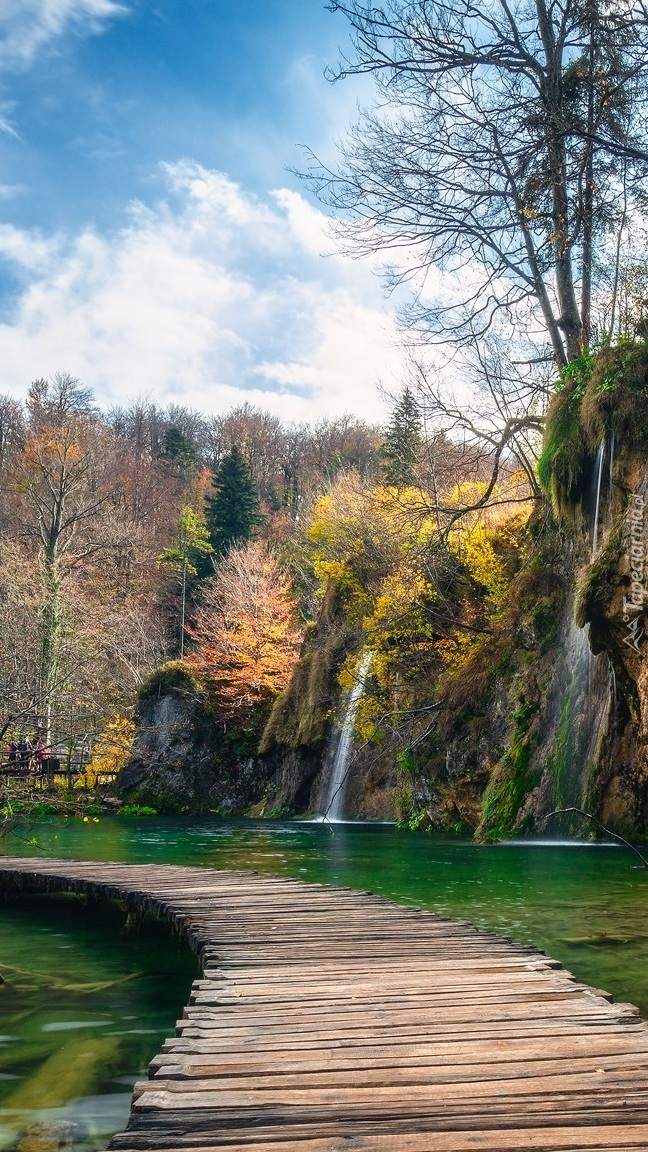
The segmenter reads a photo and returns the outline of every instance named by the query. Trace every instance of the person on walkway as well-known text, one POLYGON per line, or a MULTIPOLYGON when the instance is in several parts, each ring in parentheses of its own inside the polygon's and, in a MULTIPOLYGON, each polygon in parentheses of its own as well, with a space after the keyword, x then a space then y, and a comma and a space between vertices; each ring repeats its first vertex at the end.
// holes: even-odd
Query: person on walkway
POLYGON ((17 755, 17 743, 12 739, 8 744, 8 764, 10 772, 15 770, 17 755))
POLYGON ((21 735, 17 748, 18 755, 17 766, 19 773, 23 775, 27 775, 29 771, 32 749, 32 743, 23 735, 21 735))
POLYGON ((47 758, 47 749, 44 741, 40 738, 38 738, 35 743, 33 750, 33 755, 32 770, 38 774, 42 774, 45 769, 45 761, 47 758))

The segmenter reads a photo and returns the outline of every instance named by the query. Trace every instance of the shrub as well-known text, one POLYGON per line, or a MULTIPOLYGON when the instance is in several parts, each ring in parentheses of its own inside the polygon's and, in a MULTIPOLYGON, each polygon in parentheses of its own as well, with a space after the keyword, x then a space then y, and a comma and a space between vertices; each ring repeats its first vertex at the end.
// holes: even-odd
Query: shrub
POLYGON ((158 815, 158 809, 147 805, 133 804, 127 804, 117 811, 117 815, 129 818, 134 817, 152 817, 158 815))

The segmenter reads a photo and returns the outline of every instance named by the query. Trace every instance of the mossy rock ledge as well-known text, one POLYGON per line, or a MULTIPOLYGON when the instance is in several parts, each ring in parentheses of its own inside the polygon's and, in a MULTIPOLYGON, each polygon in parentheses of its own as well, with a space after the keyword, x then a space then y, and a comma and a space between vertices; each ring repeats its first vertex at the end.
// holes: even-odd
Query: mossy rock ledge
POLYGON ((116 792, 125 803, 151 806, 162 814, 243 813, 263 796, 267 785, 267 769, 256 755, 259 737, 259 726, 246 727, 219 721, 210 710, 189 670, 180 661, 173 661, 157 670, 141 687, 136 716, 137 731, 131 757, 116 781, 116 792))

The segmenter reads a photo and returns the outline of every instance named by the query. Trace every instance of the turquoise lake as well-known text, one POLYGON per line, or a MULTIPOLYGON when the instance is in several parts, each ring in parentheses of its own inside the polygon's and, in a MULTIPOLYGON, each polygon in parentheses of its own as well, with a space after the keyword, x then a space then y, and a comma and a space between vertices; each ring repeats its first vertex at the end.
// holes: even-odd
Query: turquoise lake
MULTIPOLYGON (((9 839, 0 844, 0 853, 142 863, 163 862, 250 870, 361 888, 507 933, 518 942, 535 944, 559 960, 580 979, 638 1005, 648 1016, 648 871, 635 870, 636 858, 617 846, 521 842, 480 847, 461 839, 406 832, 387 825, 252 821, 132 819, 113 817, 94 822, 46 820, 23 828, 23 840, 9 839)), ((31 1152, 37 1141, 39 1152, 62 1148, 82 1152, 105 1147, 110 1135, 126 1124, 132 1085, 173 1029, 197 972, 195 958, 162 926, 148 923, 139 935, 126 929, 122 912, 110 905, 86 909, 77 898, 28 898, 18 905, 0 905, 0 1098, 0 1148, 31 1152)))

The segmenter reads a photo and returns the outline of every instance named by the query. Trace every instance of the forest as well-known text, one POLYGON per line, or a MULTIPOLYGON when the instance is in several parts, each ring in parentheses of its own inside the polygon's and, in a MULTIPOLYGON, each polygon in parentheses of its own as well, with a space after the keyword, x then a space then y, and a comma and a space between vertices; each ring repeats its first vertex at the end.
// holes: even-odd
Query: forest
MULTIPOLYGON (((351 616, 385 632, 388 617, 401 614, 408 598, 412 598, 411 645, 420 645, 419 628, 432 637, 432 588, 425 570, 433 551, 429 489, 452 491, 461 475, 463 484, 476 485, 485 461, 441 436, 426 438, 412 392, 405 389, 385 430, 349 417, 308 426, 285 426, 269 414, 245 405, 211 421, 185 408, 138 404, 127 410, 98 411, 90 388, 61 372, 31 385, 24 406, 5 395, 0 402, 2 529, 1 728, 5 744, 42 743, 49 754, 70 757, 85 749, 93 773, 113 771, 128 758, 137 693, 159 667, 184 661, 211 700, 215 715, 259 728, 297 661, 301 641, 331 580, 348 590, 351 616)), ((504 579, 488 544, 481 563, 492 563, 494 584, 504 579)), ((512 500, 519 500, 524 483, 511 472, 512 500)))
POLYGON ((260 600, 278 598, 267 613, 287 605, 290 641, 269 674, 269 684, 283 683, 298 629, 298 612, 286 566, 301 576, 303 612, 313 597, 313 579, 304 573, 302 526, 318 496, 341 474, 353 473, 368 480, 378 470, 379 431, 351 418, 289 429, 267 414, 247 406, 210 421, 182 407, 163 410, 148 402, 101 414, 94 402, 91 389, 69 375, 58 374, 32 383, 25 406, 5 395, 0 402, 0 468, 2 495, 1 687, 2 733, 5 741, 24 735, 43 740, 48 748, 91 743, 95 760, 127 748, 136 693, 151 672, 170 659, 182 656, 204 614, 203 585, 214 595, 215 571, 234 543, 239 547, 241 567, 232 574, 231 597, 241 596, 245 580, 261 578, 260 600))

